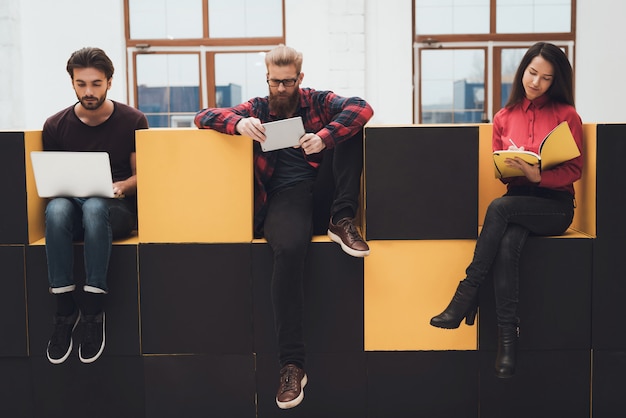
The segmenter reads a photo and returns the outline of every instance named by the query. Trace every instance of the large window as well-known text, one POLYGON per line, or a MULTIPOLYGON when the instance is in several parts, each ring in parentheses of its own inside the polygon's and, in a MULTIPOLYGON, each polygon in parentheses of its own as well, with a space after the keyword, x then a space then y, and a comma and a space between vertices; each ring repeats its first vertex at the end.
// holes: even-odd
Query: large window
POLYGON ((264 52, 277 44, 285 42, 284 29, 284 0, 125 0, 129 85, 129 102, 147 114, 151 127, 184 127, 192 125, 193 117, 199 109, 209 106, 223 107, 237 104, 250 97, 266 95, 264 52))
POLYGON ((549 41, 561 46, 573 62, 575 31, 575 1, 569 0, 414 0, 415 72, 416 93, 415 102, 415 120, 419 123, 461 123, 490 121, 495 113, 506 103, 512 80, 520 60, 527 48, 537 41, 549 41))

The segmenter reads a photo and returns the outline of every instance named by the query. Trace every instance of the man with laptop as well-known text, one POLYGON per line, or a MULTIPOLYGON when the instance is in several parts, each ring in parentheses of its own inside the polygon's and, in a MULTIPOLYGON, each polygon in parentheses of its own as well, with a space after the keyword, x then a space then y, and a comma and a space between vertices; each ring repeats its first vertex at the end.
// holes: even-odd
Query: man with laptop
POLYGON ((342 97, 332 92, 300 87, 304 76, 301 70, 303 55, 288 46, 280 45, 265 55, 269 96, 255 98, 231 108, 208 108, 196 113, 195 124, 200 128, 211 128, 223 133, 244 135, 254 139, 255 204, 254 229, 256 237, 265 237, 274 252, 274 264, 272 278, 272 299, 279 350, 280 382, 276 397, 277 405, 283 409, 295 407, 302 401, 307 377, 305 373, 305 349, 302 326, 303 312, 303 283, 305 259, 312 234, 318 234, 316 209, 322 207, 322 229, 347 253, 358 258, 369 255, 369 248, 352 222, 357 213, 363 157, 363 128, 374 112, 367 102, 357 97, 342 97), (284 119, 283 130, 289 130, 292 122, 303 124, 305 134, 299 133, 282 148, 270 151, 269 143, 274 142, 274 125, 263 125, 284 119))
POLYGON ((107 153, 110 160, 112 197, 77 196, 67 191, 51 198, 45 210, 45 231, 49 289, 56 300, 56 311, 54 317, 54 329, 46 350, 49 361, 54 364, 65 362, 74 347, 73 332, 79 323, 82 327, 83 340, 78 343, 78 356, 83 363, 92 363, 102 354, 105 344, 105 324, 104 297, 108 293, 107 276, 112 240, 130 235, 136 224, 136 195, 135 130, 149 128, 144 114, 132 107, 107 99, 107 92, 111 86, 114 67, 108 56, 100 48, 83 48, 70 55, 66 69, 70 76, 78 101, 47 119, 42 132, 44 151, 76 151, 86 153, 107 153), (77 291, 73 274, 73 241, 84 241, 85 285, 77 291))

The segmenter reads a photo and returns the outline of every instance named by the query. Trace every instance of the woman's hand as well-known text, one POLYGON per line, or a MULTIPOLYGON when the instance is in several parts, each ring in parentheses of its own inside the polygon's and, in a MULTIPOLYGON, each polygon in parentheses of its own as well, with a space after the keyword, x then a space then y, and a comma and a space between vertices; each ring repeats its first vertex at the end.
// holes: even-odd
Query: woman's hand
POLYGON ((539 183, 541 180, 541 172, 538 164, 535 165, 528 163, 519 157, 505 159, 505 164, 509 167, 518 169, 522 171, 526 178, 530 181, 534 183, 539 183))

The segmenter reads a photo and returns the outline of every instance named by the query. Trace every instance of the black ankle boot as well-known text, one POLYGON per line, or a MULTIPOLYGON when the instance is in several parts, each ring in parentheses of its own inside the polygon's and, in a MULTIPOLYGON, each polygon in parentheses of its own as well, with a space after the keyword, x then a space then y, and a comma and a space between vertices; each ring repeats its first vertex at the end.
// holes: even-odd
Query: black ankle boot
POLYGON ((467 325, 473 325, 478 307, 478 288, 470 286, 465 281, 461 281, 458 286, 456 292, 447 308, 440 314, 431 319, 430 324, 435 327, 450 329, 458 328, 464 317, 467 325))
POLYGON ((508 325, 498 325, 498 343, 497 354, 495 364, 495 373, 498 378, 510 378, 515 374, 518 337, 519 331, 518 326, 514 324, 508 325))

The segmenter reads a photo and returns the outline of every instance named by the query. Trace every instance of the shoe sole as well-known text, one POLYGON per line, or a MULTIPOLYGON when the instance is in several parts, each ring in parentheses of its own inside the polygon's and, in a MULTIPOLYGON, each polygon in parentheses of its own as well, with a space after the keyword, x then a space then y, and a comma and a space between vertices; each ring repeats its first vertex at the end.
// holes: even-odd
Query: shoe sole
POLYGON ((280 402, 276 397, 276 402, 279 408, 282 409, 289 409, 297 406, 303 401, 304 397, 304 389, 308 381, 306 373, 301 382, 301 390, 299 396, 292 400, 287 402, 280 402))
MULTIPOLYGON (((55 364, 60 364, 62 363, 68 358, 72 351, 73 347, 73 338, 71 337, 70 339, 70 343, 67 351, 64 356, 58 359, 52 359, 49 354, 49 348, 50 342, 49 340, 48 345, 46 351, 46 355, 50 363, 55 364)), ((75 329, 79 321, 81 316, 79 311, 77 318, 74 324, 72 330, 72 334, 75 329)))
POLYGON ((327 230, 327 234, 332 241, 340 245, 344 252, 354 257, 361 258, 370 255, 370 250, 362 251, 355 250, 351 248, 344 243, 343 242, 340 237, 329 230, 327 230))
POLYGON ((455 329, 459 328, 460 324, 456 325, 456 326, 453 324, 447 324, 433 323, 431 320, 430 324, 431 326, 442 329, 455 329))
POLYGON ((83 358, 82 353, 81 346, 79 346, 79 358, 81 362, 85 364, 89 364, 95 362, 100 356, 103 352, 105 345, 105 315, 103 312, 103 322, 102 326, 103 330, 103 337, 101 346, 99 350, 93 357, 87 358, 83 358))

